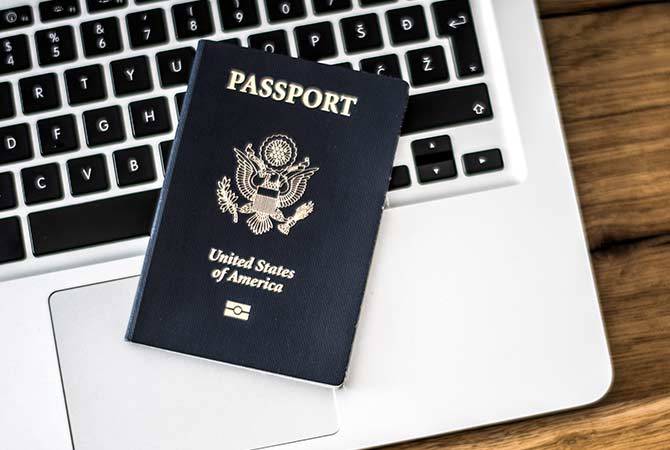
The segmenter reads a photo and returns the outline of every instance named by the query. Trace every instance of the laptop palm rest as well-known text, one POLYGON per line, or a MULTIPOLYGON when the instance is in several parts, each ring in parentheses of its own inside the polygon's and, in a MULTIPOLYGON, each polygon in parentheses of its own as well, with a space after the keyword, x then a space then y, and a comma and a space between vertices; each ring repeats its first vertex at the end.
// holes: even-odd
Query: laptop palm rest
POLYGON ((190 448, 205 449, 252 449, 329 435, 337 432, 339 426, 333 389, 327 388, 129 343, 123 339, 138 278, 130 278, 56 292, 49 299, 72 436, 76 450, 133 448, 171 450, 190 448))

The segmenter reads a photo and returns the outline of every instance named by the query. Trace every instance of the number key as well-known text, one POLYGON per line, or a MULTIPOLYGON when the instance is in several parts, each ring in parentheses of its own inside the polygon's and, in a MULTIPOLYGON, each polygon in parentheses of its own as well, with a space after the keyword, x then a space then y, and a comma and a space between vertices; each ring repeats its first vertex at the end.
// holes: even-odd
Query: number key
POLYGON ((145 11, 130 14, 126 16, 130 45, 133 49, 164 43, 167 39, 166 35, 165 20, 164 14, 162 9, 155 9, 151 10, 145 11))
POLYGON ((270 22, 279 22, 299 18, 305 16, 305 6, 303 0, 266 0, 268 15, 270 22))
POLYGON ((97 56, 121 50, 121 44, 118 19, 114 17, 86 22, 80 24, 85 56, 90 57, 97 56))
POLYGON ((325 14, 338 11, 350 9, 352 6, 351 0, 313 0, 313 5, 315 13, 320 14, 325 14))
POLYGON ((74 60, 76 57, 76 52, 74 43, 73 28, 68 26, 61 27, 38 31, 35 35, 35 39, 37 47, 39 65, 46 66, 74 60))
POLYGON ((259 18, 256 4, 256 0, 219 0, 219 6, 221 14, 222 26, 224 30, 233 30, 258 25, 259 23, 259 18))
POLYGON ((209 3, 204 0, 199 0, 191 2, 177 5, 172 7, 173 18, 175 23, 176 33, 178 39, 187 39, 207 35, 212 33, 213 29, 209 3))
POLYGON ((90 13, 124 7, 127 5, 127 0, 86 0, 87 6, 90 13))
POLYGON ((0 75, 6 74, 30 68, 31 64, 30 53, 28 43, 28 39, 26 35, 16 35, 0 39, 0 75))

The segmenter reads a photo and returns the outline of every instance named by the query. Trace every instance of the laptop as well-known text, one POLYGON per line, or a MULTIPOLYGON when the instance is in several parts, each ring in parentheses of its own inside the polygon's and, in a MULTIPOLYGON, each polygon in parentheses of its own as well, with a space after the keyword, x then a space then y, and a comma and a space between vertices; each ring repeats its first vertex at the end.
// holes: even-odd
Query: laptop
POLYGON ((535 6, 532 0, 5 0, 0 7, 0 355, 0 431, 5 449, 248 449, 275 446, 282 449, 345 449, 378 446, 578 407, 597 401, 608 391, 613 375, 581 218, 535 6), (405 79, 410 85, 410 97, 346 381, 338 390, 134 345, 122 340, 196 44, 202 37, 405 79))

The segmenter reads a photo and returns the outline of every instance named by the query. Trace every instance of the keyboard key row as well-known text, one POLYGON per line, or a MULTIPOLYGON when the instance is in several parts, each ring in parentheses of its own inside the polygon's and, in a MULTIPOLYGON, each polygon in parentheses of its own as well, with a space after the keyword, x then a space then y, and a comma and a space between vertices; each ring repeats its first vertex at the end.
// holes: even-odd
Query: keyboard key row
MULTIPOLYGON (((20 175, 26 205, 32 205, 62 199, 64 191, 59 167, 55 162, 22 169, 20 175)), ((146 145, 114 151, 113 157, 116 174, 116 180, 119 187, 125 187, 150 182, 156 180, 156 173, 152 149, 146 145)), ((79 196, 109 189, 109 179, 104 155, 100 154, 67 160, 67 170, 69 177, 72 196, 79 196)), ((0 211, 11 209, 17 206, 17 195, 12 172, 0 173, 0 211)), ((161 153, 167 163, 165 149, 161 145, 161 153)))
MULTIPOLYGON (((56 74, 51 72, 19 80, 19 88, 22 109, 25 114, 36 113, 56 109, 62 105, 56 74)), ((76 105, 105 99, 107 95, 103 70, 99 64, 65 70, 65 83, 69 105, 76 105)), ((146 55, 110 62, 114 93, 118 96, 134 94, 153 90, 150 64, 146 55)), ((167 87, 187 83, 194 54, 193 48, 188 47, 159 53, 157 59, 161 85, 167 87)), ((9 82, 1 82, 0 87, 0 119, 10 118, 15 115, 13 92, 9 82)))
MULTIPOLYGON (((127 239, 149 235, 158 198, 159 189, 147 191, 86 203, 28 214, 28 220, 34 255, 39 256, 127 239)), ((18 217, 0 218, 0 264, 22 260, 26 257, 21 222, 18 217)))
MULTIPOLYGON (((28 215, 34 255, 38 256, 126 239, 149 235, 158 198, 159 190, 153 189, 148 191, 100 200, 92 202, 32 213, 28 215)), ((5 244, 16 255, 15 242, 0 237, 0 243, 5 244)))
MULTIPOLYGON (((91 147, 121 142, 127 139, 120 106, 110 106, 84 112, 83 119, 87 145, 91 147)), ((42 119, 37 122, 37 129, 42 156, 46 156, 80 149, 75 117, 72 114, 42 119)), ((167 101, 163 96, 129 103, 129 112, 133 135, 138 138, 170 132, 172 127, 167 101)), ((4 164, 31 159, 33 155, 33 150, 29 127, 25 124, 17 124, 0 128, 0 164, 4 164)))

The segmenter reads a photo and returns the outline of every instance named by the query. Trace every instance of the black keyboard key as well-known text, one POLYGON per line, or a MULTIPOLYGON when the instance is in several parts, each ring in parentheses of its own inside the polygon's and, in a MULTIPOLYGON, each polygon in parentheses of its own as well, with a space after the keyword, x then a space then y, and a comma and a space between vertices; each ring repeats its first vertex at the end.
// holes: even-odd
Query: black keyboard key
POLYGON ((6 172, 4 173, 0 173, 0 211, 11 209, 17 206, 17 202, 16 191, 13 174, 10 172, 6 172))
POLYGON ((27 168, 21 170, 21 175, 24 194, 26 204, 30 205, 59 199, 63 197, 63 193, 60 172, 57 164, 53 163, 44 165, 27 168))
POLYGON ((394 2, 397 0, 359 0, 361 6, 367 6, 380 4, 394 2))
POLYGON ((119 106, 110 106, 108 107, 87 111, 83 113, 87 142, 89 146, 97 146, 122 141, 126 138, 122 120, 121 110, 119 106))
POLYGON ((67 161, 67 167, 70 181, 71 195, 76 196, 103 191, 109 189, 109 181, 105 159, 104 155, 94 155, 67 161))
POLYGON ((418 176, 420 182, 423 183, 452 178, 456 177, 457 173, 452 144, 449 136, 444 135, 413 141, 411 145, 418 176))
POLYGON ((463 162, 465 171, 468 175, 472 175, 499 170, 503 169, 504 165, 501 153, 499 149, 491 149, 467 154, 463 155, 463 162))
POLYGON ((339 63, 333 64, 333 66, 341 67, 349 69, 353 69, 353 67, 351 63, 349 62, 343 62, 339 63))
POLYGON ((76 120, 72 114, 39 120, 37 126, 41 151, 42 155, 49 155, 77 150, 79 147, 79 141, 76 126, 76 120))
POLYGON ((185 93, 181 92, 183 93, 177 93, 175 96, 175 103, 177 107, 177 111, 179 115, 180 114, 182 109, 183 103, 185 97, 185 93))
POLYGON ((336 47, 332 24, 329 22, 322 22, 298 27, 295 29, 298 52, 300 57, 308 60, 317 61, 321 59, 332 57, 337 55, 336 47))
POLYGON ((89 65, 91 66, 79 67, 65 71, 65 78, 69 104, 76 105, 84 103, 103 99, 107 97, 104 77, 101 65, 89 65))
POLYGON ((159 144, 159 147, 161 156, 162 166, 165 174, 167 170, 169 159, 171 153, 171 149, 173 144, 173 139, 168 141, 164 141, 159 144))
POLYGON ((136 57, 115 61, 110 64, 115 94, 119 96, 152 90, 151 75, 149 71, 149 64, 147 56, 138 56, 136 57))
POLYGON ((256 0, 218 0, 221 17, 222 26, 224 30, 229 31, 254 26, 260 24, 256 0))
POLYGON ((265 0, 267 9, 269 22, 280 22, 300 18, 305 16, 305 7, 304 0, 265 0))
POLYGON ((162 87, 168 87, 183 84, 187 84, 189 77, 190 71, 195 54, 195 50, 191 47, 177 49, 161 52, 156 55, 157 63, 162 87))
POLYGON ((86 0, 87 8, 90 13, 109 10, 123 7, 127 6, 127 0, 86 0))
POLYGON ((8 217, 10 218, 0 219, 0 264, 21 260, 25 258, 25 251, 23 241, 23 236, 20 221, 18 217, 8 217))
POLYGON ((386 15, 390 31, 391 39, 394 44, 408 43, 423 40, 428 38, 428 30, 424 11, 422 6, 417 5, 409 7, 387 11, 386 15))
POLYGON ((156 180, 152 151, 149 145, 136 147, 117 151, 113 153, 114 160, 116 168, 117 182, 120 187, 128 186, 151 181, 156 180))
POLYGON ((19 27, 30 25, 33 23, 33 18, 32 7, 25 5, 27 6, 21 6, 0 10, 0 31, 3 31, 19 27))
POLYGON ((178 39, 188 39, 207 35, 213 33, 213 27, 209 3, 205 0, 200 0, 176 5, 172 7, 172 12, 175 25, 176 33, 178 39))
POLYGON ((412 85, 415 86, 421 86, 429 84, 447 81, 449 78, 447 63, 444 51, 441 45, 427 48, 414 50, 407 53, 407 57, 412 85))
POLYGON ((3 164, 30 159, 33 155, 32 143, 30 135, 30 130, 27 124, 17 124, 0 128, 0 164, 3 164))
POLYGON ((75 59, 77 55, 75 48, 74 34, 71 25, 61 27, 43 30, 36 32, 35 37, 38 55, 38 61, 41 66, 46 66, 71 61, 75 59))
POLYGON ((381 34, 380 26, 378 18, 376 14, 368 14, 342 19, 340 22, 343 33, 345 46, 348 52, 358 52, 382 47, 383 44, 381 34))
POLYGON ((130 45, 134 49, 163 43, 167 41, 167 36, 164 12, 161 8, 133 13, 126 16, 130 45))
POLYGON ((339 11, 351 9, 352 7, 352 0, 312 0, 314 10, 316 14, 326 14, 339 11))
POLYGON ((398 56, 391 54, 361 60, 360 65, 363 71, 375 74, 401 78, 401 71, 398 56))
POLYGON ((28 214, 34 256, 38 256, 126 239, 149 235, 158 198, 159 189, 148 191, 55 209, 28 214))
POLYGON ((390 191, 410 186, 411 184, 410 176, 408 167, 404 165, 393 167, 390 181, 388 190, 390 191))
POLYGON ((12 117, 15 115, 14 98, 12 90, 12 85, 8 82, 2 82, 0 85, 0 119, 3 119, 12 117))
POLYGON ((434 3, 433 6, 438 35, 443 36, 450 36, 453 50, 459 78, 475 75, 479 75, 484 72, 480 53, 472 16, 468 0, 450 0, 434 3))
POLYGON ((129 108, 134 137, 141 137, 168 132, 172 129, 167 101, 165 97, 159 97, 130 103, 129 108))
POLYGON ((436 91, 409 96, 409 98, 401 133, 406 134, 463 123, 487 119, 493 117, 488 91, 484 83, 451 89, 436 91))
POLYGON ((87 57, 93 57, 120 51, 122 47, 120 35, 119 23, 117 17, 110 17, 108 18, 86 22, 80 24, 84 52, 87 57))
POLYGON ((27 35, 17 35, 1 38, 0 41, 0 75, 11 73, 31 68, 31 59, 27 35))
POLYGON ((46 1, 42 1, 39 5, 39 11, 42 22, 48 22, 65 18, 78 16, 80 12, 79 0, 50 0, 46 1))
POLYGON ((249 36, 249 45, 250 47, 263 50, 269 53, 273 53, 289 55, 289 51, 286 32, 283 29, 249 36))
POLYGON ((22 79, 19 82, 19 88, 21 96, 23 112, 26 114, 38 112, 57 108, 61 106, 60 96, 55 73, 50 73, 40 75, 22 79))

